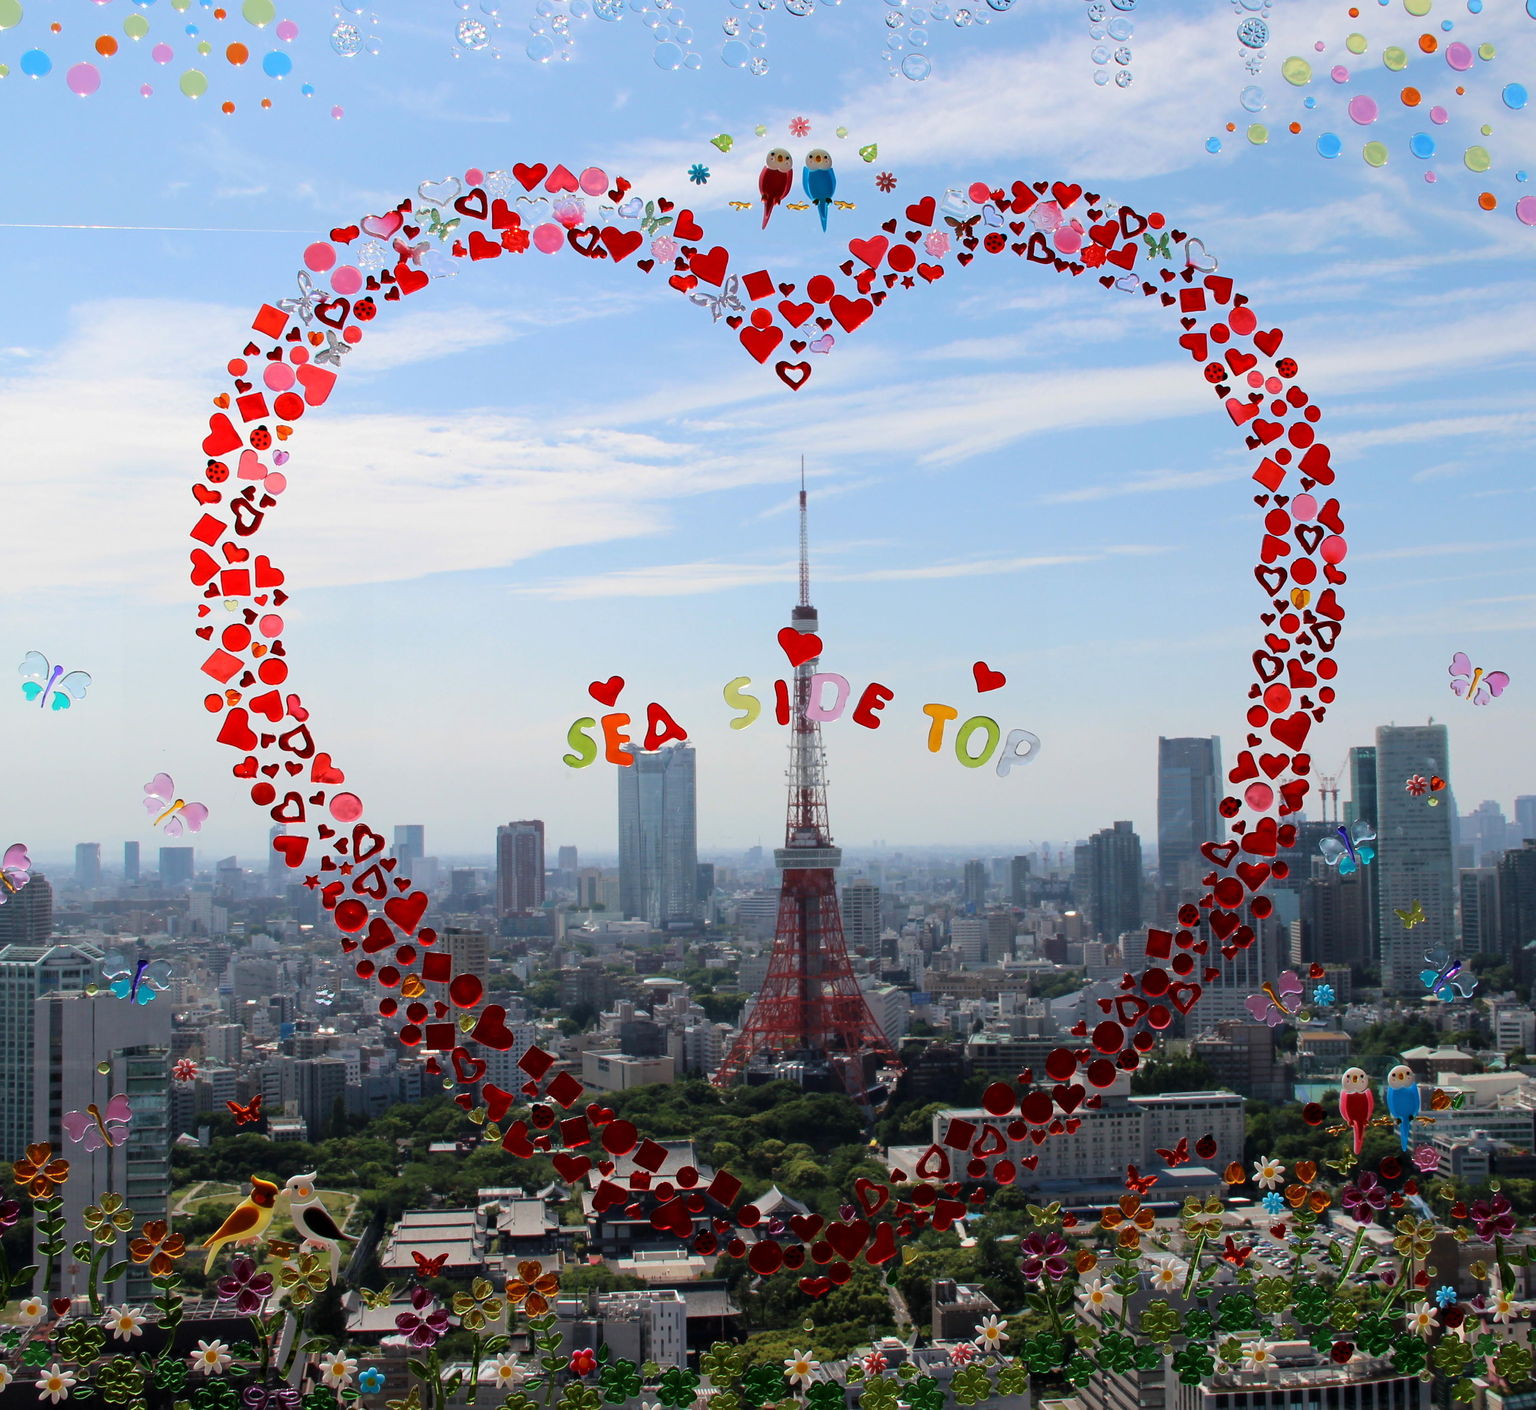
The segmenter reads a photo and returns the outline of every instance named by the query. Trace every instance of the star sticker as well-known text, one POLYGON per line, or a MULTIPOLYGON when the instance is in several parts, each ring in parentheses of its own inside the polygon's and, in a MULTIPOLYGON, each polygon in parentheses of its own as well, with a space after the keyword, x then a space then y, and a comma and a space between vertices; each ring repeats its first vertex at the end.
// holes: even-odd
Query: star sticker
POLYGON ((303 884, 306 888, 313 889, 319 885, 319 880, 318 876, 311 875, 304 878, 303 884))
POLYGON ((338 870, 341 875, 350 875, 353 870, 353 866, 351 862, 341 864, 338 870))

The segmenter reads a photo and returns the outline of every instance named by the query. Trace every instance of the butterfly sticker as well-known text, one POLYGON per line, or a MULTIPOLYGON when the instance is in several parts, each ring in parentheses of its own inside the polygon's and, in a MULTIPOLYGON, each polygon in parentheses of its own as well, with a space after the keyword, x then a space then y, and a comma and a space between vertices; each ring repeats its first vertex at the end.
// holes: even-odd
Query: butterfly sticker
POLYGON ((654 201, 646 201, 643 214, 640 218, 640 224, 645 234, 655 236, 663 232, 666 226, 671 225, 674 218, 669 215, 663 215, 657 211, 654 201))
POLYGON ((263 1094, 257 1093, 248 1104, 243 1105, 234 1101, 226 1101, 226 1105, 235 1119, 237 1126, 258 1124, 262 1119, 263 1094))
POLYGON ((1492 698, 1501 695, 1510 682, 1509 676, 1501 671, 1485 672, 1481 667, 1473 668, 1469 658, 1464 652, 1457 652, 1453 656, 1449 669, 1452 690, 1457 696, 1468 700, 1475 705, 1486 706, 1492 698))
POLYGON ((1339 876, 1349 876, 1375 859, 1375 848, 1365 845, 1377 839, 1374 829, 1362 821, 1356 821, 1350 828, 1338 827, 1334 835, 1322 838, 1319 842, 1319 849, 1328 865, 1337 867, 1339 876))
POLYGON ((25 844, 15 843, 8 847, 0 858, 0 904, 4 904, 8 897, 26 885, 30 878, 31 861, 25 844))
POLYGON ((1253 1246, 1238 1246, 1232 1235, 1227 1235, 1225 1239, 1225 1245, 1221 1255, 1222 1260, 1239 1269, 1245 1268, 1254 1252, 1253 1246))
POLYGON ((71 1141, 80 1144, 87 1153, 106 1147, 115 1147, 125 1136, 132 1117, 132 1112, 127 1095, 117 1094, 110 1098, 103 1108, 94 1103, 88 1104, 83 1112, 75 1111, 65 1113, 60 1120, 71 1141))
POLYGON ((173 972, 171 964, 165 960, 153 961, 143 958, 131 962, 119 952, 105 957, 102 963, 102 972, 115 996, 142 1005, 152 1002, 157 992, 168 989, 173 972))
POLYGON ((446 1252, 428 1259, 418 1251, 413 1249, 411 1253, 416 1265, 417 1275, 424 1278, 438 1276, 446 1264, 448 1257, 446 1252))
POLYGON ((207 807, 200 803, 188 803, 177 797, 174 782, 170 775, 162 772, 155 775, 142 789, 147 796, 144 801, 145 810, 155 815, 152 826, 163 825, 167 836, 180 837, 185 832, 198 832, 209 814, 207 807))
POLYGON ((315 288, 307 272, 299 271, 296 276, 297 285, 300 291, 298 297, 278 300, 277 307, 286 313, 298 315, 307 326, 314 321, 316 304, 325 302, 325 291, 315 288))
POLYGON ((456 217, 447 221, 443 220, 439 211, 428 207, 420 213, 427 226, 428 233, 440 240, 444 240, 451 236, 461 223, 460 218, 456 217))
POLYGON ((973 236, 975 227, 980 219, 980 212, 963 220, 952 216, 944 216, 945 221, 956 233, 956 238, 965 238, 973 236))
POLYGON ((1463 963, 1458 959, 1453 959, 1446 951, 1438 950, 1425 954, 1424 963, 1428 967, 1421 971, 1420 977, 1431 997, 1447 1002, 1453 1002, 1458 998, 1470 998, 1475 990, 1477 979, 1465 973, 1463 963))
POLYGON ((1135 1165, 1128 1165, 1126 1178, 1123 1182, 1128 1190, 1137 1195, 1145 1195, 1159 1181, 1160 1176, 1156 1175, 1142 1176, 1135 1165))
POLYGON ((1031 1204, 1027 1206, 1027 1211, 1035 1227, 1040 1228, 1055 1223, 1060 1217, 1062 1206, 1059 1200, 1044 1208, 1031 1204))
POLYGON ((1172 1150, 1157 1148, 1156 1153, 1164 1162, 1167 1166, 1175 1168, 1188 1162, 1190 1158, 1188 1136, 1181 1138, 1172 1150))
POLYGON ((1170 232, 1165 231, 1159 236, 1144 233, 1143 238, 1148 248, 1149 255, 1169 260, 1173 258, 1170 246, 1170 232))
POLYGON ((1410 930, 1427 919, 1422 902, 1416 898, 1407 909, 1399 908, 1394 908, 1405 929, 1410 930))
POLYGON ((719 321, 722 316, 729 314, 743 314, 746 308, 738 294, 739 282, 738 276, 731 274, 718 294, 712 294, 706 291, 696 291, 688 294, 689 300, 699 306, 708 308, 711 313, 712 321, 719 321))
POLYGON ((366 1306, 374 1310, 381 1310, 390 1306, 395 1292, 395 1283, 389 1283, 384 1288, 377 1291, 360 1287, 358 1291, 366 1306))
POLYGON ((73 700, 83 700, 91 683, 91 675, 82 671, 64 672, 62 667, 51 667, 47 658, 40 652, 34 650, 27 653, 18 667, 18 673, 22 678, 22 691, 28 701, 37 701, 40 708, 48 708, 50 701, 52 710, 69 709, 73 700))
POLYGON ((1265 981, 1261 987, 1262 992, 1248 997, 1245 1001, 1245 1006, 1253 1019, 1274 1028, 1298 1016, 1300 999, 1305 991, 1302 982, 1294 971, 1286 970, 1273 982, 1265 981))

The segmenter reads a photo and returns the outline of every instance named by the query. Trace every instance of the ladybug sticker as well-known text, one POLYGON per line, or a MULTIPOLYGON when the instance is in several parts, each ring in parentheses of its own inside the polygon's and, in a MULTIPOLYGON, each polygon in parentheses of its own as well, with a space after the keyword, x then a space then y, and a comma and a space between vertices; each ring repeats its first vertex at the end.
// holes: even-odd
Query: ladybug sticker
POLYGON ((270 448, 273 444, 271 432, 265 425, 259 425, 251 431, 249 437, 249 443, 252 448, 258 451, 264 451, 270 448))
POLYGON ((208 481, 215 484, 224 483, 228 478, 230 473, 227 465, 218 460, 210 459, 206 464, 205 475, 208 481))

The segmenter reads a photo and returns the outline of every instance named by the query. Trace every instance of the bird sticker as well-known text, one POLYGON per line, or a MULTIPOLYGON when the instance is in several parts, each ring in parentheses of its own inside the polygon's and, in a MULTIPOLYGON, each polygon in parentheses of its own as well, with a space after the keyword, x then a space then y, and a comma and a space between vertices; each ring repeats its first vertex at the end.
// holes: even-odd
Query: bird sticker
POLYGON ((152 826, 163 826, 166 835, 179 838, 185 832, 198 832, 209 814, 207 807, 201 803, 185 801, 176 795, 175 785, 171 776, 162 772, 157 774, 142 788, 145 794, 144 805, 147 812, 154 815, 152 826))
POLYGON ((836 191, 836 177, 831 156, 825 149, 815 148, 807 154, 802 171, 802 188, 807 199, 817 207, 823 232, 827 229, 828 212, 836 191))
POLYGON ((783 201, 793 188, 794 165, 792 156, 786 149, 776 147, 769 151, 759 177, 758 185, 763 207, 762 228, 766 228, 773 209, 783 201))
POLYGON ((251 1189, 249 1195, 231 1212, 203 1247, 207 1250, 204 1273, 210 1273, 215 1259, 220 1249, 227 1244, 255 1243, 260 1241, 272 1219, 279 1187, 272 1181, 254 1176, 250 1179, 251 1189))
POLYGON ((1412 1123, 1420 1114, 1422 1103, 1416 1076, 1408 1066, 1399 1063, 1387 1073, 1384 1098, 1388 1111, 1397 1123, 1401 1148, 1406 1153, 1411 1147, 1412 1123))
POLYGON ((1510 682, 1509 676, 1501 671, 1486 672, 1480 667, 1474 668, 1466 653, 1457 651, 1453 656, 1448 672, 1452 678, 1450 687, 1456 695, 1476 705, 1486 706, 1492 698, 1501 695, 1510 682))
POLYGON ((1339 876, 1349 876, 1375 859, 1375 849, 1367 844, 1376 840, 1374 829, 1366 822, 1356 821, 1350 828, 1339 826, 1333 835, 1324 837, 1318 843, 1319 849, 1328 865, 1337 867, 1339 876))
POLYGON ((1436 950, 1425 955, 1424 962, 1427 968, 1421 970, 1420 977, 1431 997, 1446 1002, 1454 1002, 1458 998, 1470 998, 1476 989, 1477 979, 1465 973, 1463 961, 1451 957, 1446 951, 1436 950))
POLYGON ((290 1217, 295 1228, 306 1242, 326 1249, 329 1255, 332 1282, 337 1278, 340 1246, 343 1242, 356 1243, 355 1239, 345 1234, 319 1199, 315 1185, 316 1173, 295 1175, 286 1182, 285 1189, 291 1200, 290 1217))
POLYGON ((42 653, 34 650, 27 653, 18 668, 18 673, 22 678, 22 691, 28 701, 36 701, 40 709, 50 707, 55 711, 70 708, 74 700, 83 700, 91 683, 91 675, 82 671, 64 672, 61 666, 52 666, 42 653))
POLYGON ((1360 1067, 1352 1067, 1343 1072, 1341 1093, 1339 1099, 1339 1110, 1345 1124, 1353 1133, 1353 1149, 1356 1156, 1360 1154, 1366 1129, 1370 1122, 1374 1108, 1374 1097, 1368 1074, 1360 1067))

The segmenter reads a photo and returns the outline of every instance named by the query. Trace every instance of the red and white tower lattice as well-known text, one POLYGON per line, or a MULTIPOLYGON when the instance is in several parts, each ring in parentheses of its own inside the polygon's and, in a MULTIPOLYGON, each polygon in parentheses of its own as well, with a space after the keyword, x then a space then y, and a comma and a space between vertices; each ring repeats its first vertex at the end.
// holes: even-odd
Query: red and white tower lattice
MULTIPOLYGON (((867 1100, 866 1070, 872 1065, 896 1067, 898 1059, 873 1016, 846 953, 835 878, 841 855, 829 832, 824 774, 825 759, 819 723, 807 713, 817 658, 802 662, 795 670, 790 725, 791 733, 785 846, 774 851, 782 878, 776 933, 766 978, 742 1030, 712 1080, 721 1088, 740 1080, 749 1069, 766 1067, 782 1061, 804 1064, 808 1074, 821 1071, 858 1100, 867 1100)), ((807 504, 802 467, 800 510, 799 599, 791 614, 791 628, 800 633, 817 634, 818 616, 809 599, 807 504)))

